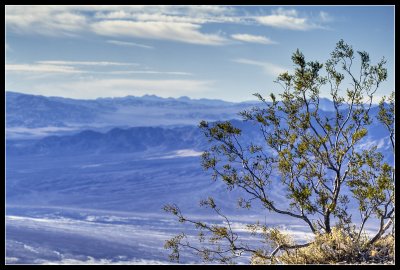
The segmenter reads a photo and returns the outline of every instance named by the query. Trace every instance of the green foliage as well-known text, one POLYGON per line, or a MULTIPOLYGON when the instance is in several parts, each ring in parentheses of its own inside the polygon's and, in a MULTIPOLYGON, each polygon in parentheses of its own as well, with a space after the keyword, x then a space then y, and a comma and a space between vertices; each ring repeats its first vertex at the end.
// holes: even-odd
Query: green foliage
POLYGON ((352 139, 355 143, 356 142, 358 141, 367 135, 367 129, 365 128, 359 130, 354 133, 353 132, 352 139))
POLYGON ((384 97, 382 99, 379 104, 379 110, 378 117, 377 117, 380 122, 384 124, 389 131, 390 135, 390 139, 392 144, 393 149, 394 147, 394 109, 395 97, 395 93, 394 90, 388 98, 384 97), (387 100, 388 104, 386 102, 387 100))
MULTIPOLYGON (((384 162, 384 157, 375 146, 360 147, 367 134, 368 126, 373 122, 370 113, 373 97, 379 86, 388 77, 384 59, 373 65, 367 52, 359 51, 355 54, 351 46, 340 40, 331 54, 331 58, 323 64, 316 61, 306 61, 305 56, 298 50, 293 54, 294 74, 286 72, 279 75, 276 82, 284 88, 278 99, 274 94, 270 94, 271 102, 267 102, 261 94, 254 94, 263 105, 240 113, 243 120, 259 127, 262 143, 246 142, 241 141, 242 130, 234 126, 228 121, 213 123, 201 122, 199 126, 210 143, 210 148, 202 154, 202 167, 211 172, 215 181, 221 180, 229 190, 236 189, 242 191, 244 195, 238 202, 240 207, 248 209, 261 204, 261 210, 300 220, 308 226, 314 237, 308 244, 298 244, 279 228, 269 228, 257 222, 246 226, 249 232, 265 246, 255 248, 238 241, 238 234, 232 229, 230 221, 221 211, 212 198, 202 201, 201 206, 209 208, 221 218, 224 223, 211 225, 185 218, 176 206, 167 206, 165 210, 176 216, 180 222, 193 224, 200 230, 198 246, 188 243, 185 235, 179 235, 167 242, 173 259, 179 260, 179 248, 188 248, 193 250, 206 261, 225 263, 234 263, 236 258, 246 254, 251 254, 251 263, 319 263, 360 262, 359 254, 371 251, 393 224, 394 214, 394 166, 384 162), (335 110, 329 118, 320 113, 320 91, 329 88, 335 110), (282 188, 286 192, 287 206, 278 205, 272 200, 270 185, 274 179, 280 179, 282 188), (378 232, 372 238, 365 235, 365 225, 374 218, 380 225, 378 232), (361 219, 360 224, 354 224, 347 206, 355 203, 358 207, 361 219), (355 75, 351 69, 357 56, 360 60, 359 72, 355 75), (351 193, 346 195, 342 193, 346 189, 351 193)), ((379 105, 379 114, 377 118, 387 129, 394 149, 394 93, 388 98, 383 98, 379 105)))

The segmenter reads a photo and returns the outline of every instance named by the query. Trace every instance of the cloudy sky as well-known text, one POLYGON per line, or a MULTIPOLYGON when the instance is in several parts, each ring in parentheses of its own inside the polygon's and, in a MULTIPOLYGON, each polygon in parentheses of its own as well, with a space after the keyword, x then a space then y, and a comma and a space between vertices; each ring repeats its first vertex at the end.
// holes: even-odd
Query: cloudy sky
POLYGON ((340 6, 58 6, 6 6, 6 90, 26 93, 77 98, 89 98, 152 94, 164 97, 216 98, 231 101, 254 100, 253 93, 278 93, 282 90, 274 81, 280 72, 293 70, 290 56, 298 47, 305 55, 307 60, 326 61, 338 40, 343 39, 355 49, 369 52, 373 63, 386 57, 389 77, 377 94, 383 96, 394 90, 394 6, 366 6, 362 7, 340 6))

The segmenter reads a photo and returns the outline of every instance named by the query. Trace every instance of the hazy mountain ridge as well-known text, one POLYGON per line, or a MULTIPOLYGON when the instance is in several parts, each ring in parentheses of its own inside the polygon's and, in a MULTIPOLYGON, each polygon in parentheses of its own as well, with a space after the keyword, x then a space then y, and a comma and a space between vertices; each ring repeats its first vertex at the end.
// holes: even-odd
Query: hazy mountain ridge
POLYGON ((65 121, 74 122, 81 122, 86 123, 95 119, 95 113, 89 108, 80 104, 68 103, 57 100, 53 100, 40 96, 28 95, 10 92, 6 92, 6 121, 7 127, 21 126, 28 127, 38 127, 53 126, 62 127, 66 126, 65 121))
POLYGON ((55 97, 48 97, 36 95, 30 95, 13 92, 6 92, 6 124, 7 128, 23 127, 28 128, 60 127, 99 126, 118 126, 122 125, 139 126, 192 124, 196 124, 200 119, 215 120, 237 118, 237 112, 244 109, 251 107, 258 102, 235 103, 218 100, 201 99, 197 100, 186 97, 174 98, 164 98, 146 95, 142 97, 129 96, 120 98, 100 98, 92 100, 85 100, 55 97))
POLYGON ((52 155, 74 155, 86 153, 98 154, 115 153, 127 153, 145 151, 152 148, 161 147, 163 151, 174 149, 180 149, 190 146, 197 149, 204 141, 201 137, 200 130, 195 127, 187 126, 189 127, 175 128, 172 129, 156 127, 134 127, 126 129, 115 128, 105 133, 90 130, 86 130, 74 135, 58 136, 49 136, 39 140, 29 140, 24 142, 9 140, 7 146, 8 155, 27 155, 31 154, 52 155))
MULTIPOLYGON (((257 100, 237 103, 211 99, 191 99, 187 97, 173 98, 163 98, 152 95, 146 95, 142 97, 131 96, 111 98, 99 98, 91 100, 85 100, 56 97, 48 97, 37 95, 31 95, 6 91, 6 118, 7 136, 22 135, 26 136, 39 134, 43 135, 58 134, 58 131, 77 131, 87 129, 99 129, 107 127, 152 126, 191 125, 197 125, 201 120, 216 121, 220 120, 239 119, 238 112, 249 109, 260 104, 257 100)), ((328 111, 333 109, 332 101, 326 99, 320 99, 320 109, 328 111)))
MULTIPOLYGON (((104 132, 89 130, 85 130, 73 135, 66 135, 48 136, 40 139, 24 140, 7 140, 7 156, 42 155, 54 155, 58 156, 65 155, 98 154, 100 155, 110 153, 135 153, 147 151, 156 151, 163 152, 182 149, 193 149, 197 151, 203 151, 209 147, 207 139, 198 126, 190 125, 178 127, 144 127, 114 128, 108 131, 104 132)), ((388 132, 382 124, 375 120, 369 127, 367 136, 360 143, 361 147, 366 147, 372 145, 377 145, 380 150, 385 152, 390 149, 390 143, 387 138, 388 132)), ((242 133, 239 139, 243 145, 247 145, 251 142, 257 144, 264 145, 263 139, 258 126, 251 123, 233 119, 231 121, 233 125, 241 129, 242 133)), ((371 112, 374 117, 376 116, 377 108, 373 108, 371 112)))

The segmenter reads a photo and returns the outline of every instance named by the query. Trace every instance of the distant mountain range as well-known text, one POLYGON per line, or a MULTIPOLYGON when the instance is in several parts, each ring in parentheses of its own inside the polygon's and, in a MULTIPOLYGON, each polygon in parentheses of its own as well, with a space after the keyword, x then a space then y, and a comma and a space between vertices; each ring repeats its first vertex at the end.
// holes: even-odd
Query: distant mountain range
MULTIPOLYGON (((261 104, 257 101, 234 103, 220 100, 206 99, 191 99, 187 97, 173 98, 163 98, 152 95, 146 95, 142 97, 129 96, 120 98, 101 98, 90 100, 85 100, 55 97, 48 97, 37 95, 31 95, 6 91, 6 126, 10 132, 16 132, 20 128, 33 129, 42 128, 65 129, 70 128, 81 130, 89 128, 147 126, 192 125, 197 125, 199 121, 204 120, 212 121, 234 119, 238 119, 238 112, 261 104)), ((321 109, 328 111, 333 109, 332 101, 325 99, 321 99, 321 109)))
MULTIPOLYGON (((120 128, 141 127, 160 127, 197 126, 201 120, 216 121, 240 119, 238 112, 249 109, 255 106, 260 106, 260 102, 254 101, 235 103, 220 100, 204 99, 191 99, 187 97, 173 98, 163 98, 153 95, 146 95, 142 97, 131 96, 114 98, 100 98, 92 100, 84 100, 56 97, 49 97, 11 92, 6 92, 6 129, 7 135, 14 133, 25 133, 29 135, 40 130, 41 137, 48 135, 65 135, 71 131, 75 134, 85 130, 91 130, 104 133, 116 127, 120 128)), ((328 116, 333 109, 333 103, 329 99, 321 98, 320 103, 321 114, 328 116)), ((371 115, 377 115, 377 108, 372 108, 371 115)))
POLYGON ((238 118, 237 113, 242 110, 250 108, 258 102, 233 103, 219 100, 201 99, 197 100, 186 97, 174 98, 163 98, 152 95, 146 95, 142 97, 129 96, 121 98, 100 98, 92 100, 84 100, 55 97, 48 97, 36 95, 30 95, 12 92, 6 92, 6 124, 7 128, 12 128, 21 127, 33 129, 33 128, 56 127, 62 128, 69 127, 73 127, 78 129, 102 127, 125 126, 157 126, 191 124, 196 126, 200 120, 218 120, 238 118))

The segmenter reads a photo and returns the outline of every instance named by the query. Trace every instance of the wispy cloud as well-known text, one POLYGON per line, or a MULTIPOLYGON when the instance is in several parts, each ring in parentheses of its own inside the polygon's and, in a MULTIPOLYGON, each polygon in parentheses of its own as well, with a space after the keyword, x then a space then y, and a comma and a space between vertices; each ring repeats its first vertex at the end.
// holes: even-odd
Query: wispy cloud
POLYGON ((159 75, 169 75, 190 76, 194 74, 188 72, 174 71, 141 70, 113 70, 95 69, 98 67, 108 67, 115 68, 113 67, 132 66, 139 66, 139 64, 135 63, 114 62, 98 61, 67 61, 53 60, 51 61, 38 61, 33 64, 6 64, 5 67, 6 71, 10 72, 23 73, 40 73, 44 74, 63 73, 99 74, 118 75, 140 74, 159 75), (89 66, 93 68, 90 69, 86 68, 89 66), (80 66, 82 68, 76 68, 80 66))
POLYGON ((24 72, 45 73, 82 73, 85 71, 79 70, 71 66, 56 65, 44 64, 7 64, 6 63, 5 68, 7 72, 24 72))
POLYGON ((76 68, 79 66, 98 66, 102 67, 113 66, 137 66, 140 64, 134 63, 113 62, 101 61, 75 61, 53 60, 47 61, 38 61, 34 63, 30 64, 25 63, 15 64, 6 64, 5 68, 7 72, 24 73, 40 73, 44 74, 65 73, 69 74, 74 73, 96 73, 92 70, 85 70, 81 68, 76 68))
POLYGON ((284 72, 288 70, 278 65, 272 63, 259 61, 249 59, 245 59, 241 58, 239 59, 234 59, 233 61, 237 63, 251 65, 261 67, 265 74, 273 76, 278 76, 279 74, 284 72))
MULTIPOLYGON (((296 30, 325 29, 324 24, 332 21, 331 15, 322 11, 315 17, 305 14, 300 14, 297 10, 280 8, 274 10, 268 15, 253 14, 249 12, 243 14, 238 7, 222 6, 117 6, 63 6, 6 6, 6 28, 16 33, 25 34, 35 34, 57 36, 76 36, 89 33, 113 37, 121 36, 165 40, 203 45, 220 45, 229 43, 227 38, 219 32, 209 33, 202 26, 211 23, 259 24, 276 28, 296 30)), ((130 42, 130 45, 123 41, 114 40, 109 42, 116 45, 134 46, 148 49, 151 46, 130 42)), ((257 40, 266 44, 267 40, 257 40)), ((257 42, 253 40, 248 42, 257 42)))
POLYGON ((322 28, 324 27, 315 23, 311 22, 309 18, 304 16, 300 18, 298 11, 294 9, 287 9, 279 8, 274 10, 271 15, 262 16, 254 17, 256 21, 263 25, 284 29, 305 31, 318 28, 322 28))
POLYGON ((55 65, 65 65, 74 66, 78 65, 78 66, 82 65, 87 66, 137 66, 140 64, 134 63, 117 62, 97 61, 64 61, 54 60, 51 60, 47 61, 38 61, 36 62, 40 64, 55 65))
POLYGON ((108 21, 103 21, 92 24, 92 30, 99 35, 112 36, 123 36, 144 38, 151 39, 157 39, 177 41, 187 43, 207 45, 221 45, 225 43, 226 39, 216 34, 204 34, 199 31, 200 25, 189 23, 165 22, 143 22, 120 20, 106 20, 108 21))
POLYGON ((245 42, 253 43, 268 44, 277 44, 277 42, 273 41, 267 37, 263 36, 246 34, 234 34, 230 36, 233 38, 233 39, 245 42))
MULTIPOLYGON (((6 8, 6 23, 7 29, 22 34, 37 34, 55 36, 75 36, 87 32, 108 36, 127 36, 144 38, 169 40, 194 44, 207 45, 220 45, 225 43, 226 39, 218 33, 202 33, 201 28, 203 23, 225 21, 223 14, 231 9, 227 7, 199 6, 97 6, 11 6, 6 8)), ((136 44, 143 48, 147 45, 136 44)), ((227 22, 232 20, 226 17, 227 22)))
POLYGON ((188 72, 170 71, 163 71, 145 70, 128 70, 126 71, 115 71, 105 72, 108 74, 122 75, 123 74, 149 74, 164 75, 162 74, 169 75, 173 75, 190 76, 194 74, 188 72))
POLYGON ((319 16, 320 20, 323 22, 332 22, 334 20, 332 16, 326 12, 322 11, 320 11, 319 16))
POLYGON ((9 44, 7 42, 5 43, 5 47, 6 53, 8 51, 12 51, 12 50, 9 44))
POLYGON ((153 49, 154 47, 142 44, 131 42, 122 41, 114 40, 107 40, 107 44, 108 43, 120 46, 125 46, 138 47, 148 49, 153 49))
POLYGON ((78 33, 87 29, 88 19, 84 14, 80 14, 76 12, 71 12, 63 6, 56 7, 54 6, 6 6, 6 26, 18 33, 31 34, 37 34, 55 36, 74 36, 78 33))
POLYGON ((236 22, 240 22, 243 18, 235 16, 235 10, 233 7, 223 6, 209 6, 205 5, 197 6, 193 5, 191 6, 124 6, 124 8, 109 10, 103 10, 96 13, 95 18, 104 20, 115 19, 128 19, 136 21, 170 22, 182 22, 198 24, 211 23, 236 22))

